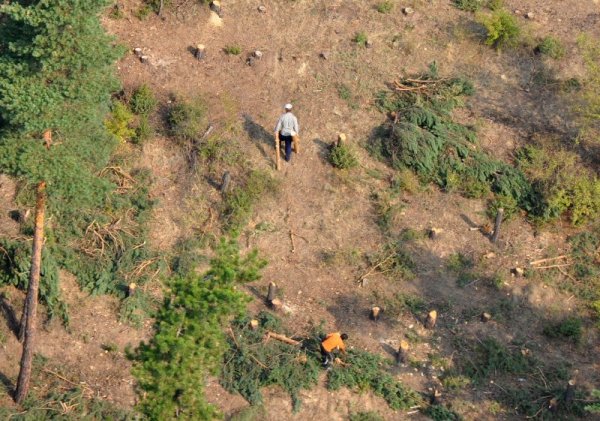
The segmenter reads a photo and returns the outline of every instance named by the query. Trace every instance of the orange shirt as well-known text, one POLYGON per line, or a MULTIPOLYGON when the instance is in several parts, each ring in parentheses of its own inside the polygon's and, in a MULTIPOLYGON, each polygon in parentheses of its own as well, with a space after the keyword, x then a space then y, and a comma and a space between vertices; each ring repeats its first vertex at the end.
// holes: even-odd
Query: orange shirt
POLYGON ((341 351, 345 351, 345 345, 341 337, 341 332, 334 332, 336 333, 331 333, 327 335, 325 340, 321 342, 323 347, 327 352, 331 352, 338 347, 341 351))

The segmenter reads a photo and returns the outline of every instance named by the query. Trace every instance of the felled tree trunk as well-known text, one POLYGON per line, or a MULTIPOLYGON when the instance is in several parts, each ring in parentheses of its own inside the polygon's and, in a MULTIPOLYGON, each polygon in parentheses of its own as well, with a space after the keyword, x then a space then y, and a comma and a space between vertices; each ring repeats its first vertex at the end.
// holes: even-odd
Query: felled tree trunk
POLYGON ((45 192, 46 182, 40 182, 37 187, 37 196, 35 222, 32 252, 32 262, 30 270, 29 285, 22 320, 22 332, 24 340, 23 349, 20 365, 20 369, 15 396, 15 400, 18 404, 22 403, 28 394, 30 381, 34 348, 34 342, 36 330, 36 316, 40 275, 44 234, 44 227, 45 205, 46 197, 45 192))

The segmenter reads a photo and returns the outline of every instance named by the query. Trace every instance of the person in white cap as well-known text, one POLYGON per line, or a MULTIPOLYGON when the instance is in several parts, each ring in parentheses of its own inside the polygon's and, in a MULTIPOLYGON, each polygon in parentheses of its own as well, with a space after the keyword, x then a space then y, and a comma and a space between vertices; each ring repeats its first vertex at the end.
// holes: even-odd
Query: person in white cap
POLYGON ((298 135, 299 129, 298 120, 291 111, 293 105, 289 103, 284 105, 285 113, 280 116, 275 129, 275 136, 276 146, 278 146, 281 141, 285 141, 285 159, 288 163, 291 158, 293 137, 298 135))

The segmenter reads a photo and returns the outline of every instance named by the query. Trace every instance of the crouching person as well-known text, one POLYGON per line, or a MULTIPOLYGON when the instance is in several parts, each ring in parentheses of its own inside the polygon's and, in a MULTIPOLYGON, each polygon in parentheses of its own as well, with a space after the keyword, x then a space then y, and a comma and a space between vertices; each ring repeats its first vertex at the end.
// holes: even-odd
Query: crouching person
POLYGON ((333 364, 334 358, 333 352, 339 349, 341 353, 345 354, 346 350, 345 345, 343 341, 348 339, 348 335, 344 333, 336 332, 328 334, 325 338, 321 343, 321 352, 323 359, 323 367, 329 367, 333 364))

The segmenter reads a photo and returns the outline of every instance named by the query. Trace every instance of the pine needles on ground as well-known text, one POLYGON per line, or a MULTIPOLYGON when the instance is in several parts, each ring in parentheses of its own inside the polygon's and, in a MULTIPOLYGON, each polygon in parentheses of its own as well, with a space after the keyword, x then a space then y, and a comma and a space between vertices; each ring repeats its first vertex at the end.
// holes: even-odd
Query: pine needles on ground
POLYGON ((259 327, 255 330, 250 329, 248 317, 236 320, 232 325, 228 340, 230 348, 230 353, 225 355, 221 376, 221 385, 230 392, 238 392, 253 405, 262 404, 261 388, 273 385, 277 385, 290 394, 294 411, 299 410, 301 403, 298 393, 303 389, 309 389, 316 385, 320 371, 318 338, 313 338, 303 342, 303 347, 299 348, 274 340, 264 341, 267 330, 284 333, 281 321, 268 312, 263 312, 258 315, 259 327))
MULTIPOLYGON (((230 354, 225 355, 220 382, 229 392, 238 392, 252 404, 262 404, 261 388, 273 385, 278 385, 291 395, 294 410, 298 410, 301 403, 298 396, 301 389, 309 389, 316 385, 321 368, 321 360, 319 346, 322 335, 317 330, 302 341, 301 349, 272 339, 267 342, 264 340, 267 330, 286 333, 280 321, 270 313, 263 312, 258 315, 259 327, 253 331, 249 326, 249 318, 238 319, 233 323, 229 338, 230 354)), ((328 374, 328 389, 337 391, 343 386, 355 391, 371 391, 375 394, 384 398, 393 409, 405 409, 419 404, 421 400, 419 394, 395 380, 387 370, 390 362, 378 355, 362 351, 350 350, 343 358, 344 366, 336 365, 328 374)))
POLYGON ((336 366, 329 372, 328 383, 329 390, 338 390, 342 387, 346 387, 352 390, 359 391, 365 391, 370 390, 375 394, 385 399, 389 406, 393 409, 397 410, 410 408, 421 404, 422 400, 419 394, 413 390, 408 388, 398 381, 386 370, 391 363, 378 355, 363 351, 355 350, 349 350, 346 357, 344 358, 345 366, 336 366))

